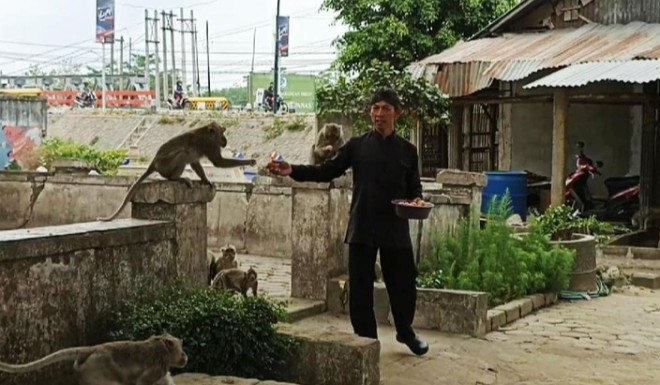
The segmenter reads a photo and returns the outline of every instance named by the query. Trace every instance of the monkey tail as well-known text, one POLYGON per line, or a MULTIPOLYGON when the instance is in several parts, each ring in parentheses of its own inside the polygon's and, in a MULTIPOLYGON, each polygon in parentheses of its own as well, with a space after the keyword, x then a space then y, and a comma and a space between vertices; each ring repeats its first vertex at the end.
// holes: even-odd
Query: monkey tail
POLYGON ((97 221, 111 221, 116 218, 126 205, 132 197, 134 193, 135 188, 150 175, 155 171, 155 167, 153 161, 152 162, 147 169, 131 186, 124 199, 122 203, 119 207, 111 216, 107 217, 101 217, 97 218, 97 221))
POLYGON ((11 364, 0 362, 0 371, 12 373, 23 373, 39 369, 60 361, 73 360, 77 359, 79 353, 84 353, 89 354, 93 348, 87 347, 75 347, 60 350, 35 361, 24 364, 11 364))

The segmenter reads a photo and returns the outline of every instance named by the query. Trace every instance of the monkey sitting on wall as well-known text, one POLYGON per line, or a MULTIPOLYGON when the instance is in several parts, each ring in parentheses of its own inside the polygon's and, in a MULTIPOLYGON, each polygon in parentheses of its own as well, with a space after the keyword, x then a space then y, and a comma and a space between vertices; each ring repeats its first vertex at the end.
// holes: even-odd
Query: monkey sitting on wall
POLYGON ((70 360, 74 361, 73 367, 80 385, 174 385, 170 373, 170 367, 183 368, 187 364, 188 358, 183 349, 181 340, 164 332, 162 335, 154 336, 142 341, 115 341, 88 347, 76 347, 63 349, 30 363, 15 365, 0 362, 0 371, 15 373, 24 373, 36 370, 60 361, 70 360))
POLYGON ((234 268, 238 268, 238 263, 235 259, 236 255, 236 247, 230 244, 225 245, 227 246, 221 248, 222 255, 217 259, 213 256, 212 256, 210 265, 209 284, 211 283, 213 279, 220 271, 234 268))
POLYGON ((233 268, 220 271, 213 279, 210 285, 211 287, 220 289, 233 290, 243 295, 243 297, 247 297, 247 293, 248 289, 252 289, 253 296, 257 296, 258 284, 258 279, 256 271, 251 266, 246 273, 243 269, 233 268))
POLYGON ((215 167, 227 168, 251 165, 256 165, 256 159, 228 159, 222 157, 221 149, 227 146, 227 140, 224 134, 227 128, 212 122, 199 128, 187 132, 170 139, 161 146, 147 169, 130 188, 120 206, 111 216, 96 219, 100 221, 111 221, 120 213, 133 196, 135 187, 156 171, 163 177, 171 181, 181 181, 192 189, 192 182, 188 179, 181 176, 186 166, 190 165, 192 169, 200 178, 203 183, 212 187, 215 185, 207 177, 199 160, 204 157, 208 158, 215 167))
POLYGON ((312 147, 310 158, 310 164, 315 165, 319 165, 335 156, 338 149, 345 144, 342 126, 334 123, 326 123, 317 135, 315 144, 312 147))

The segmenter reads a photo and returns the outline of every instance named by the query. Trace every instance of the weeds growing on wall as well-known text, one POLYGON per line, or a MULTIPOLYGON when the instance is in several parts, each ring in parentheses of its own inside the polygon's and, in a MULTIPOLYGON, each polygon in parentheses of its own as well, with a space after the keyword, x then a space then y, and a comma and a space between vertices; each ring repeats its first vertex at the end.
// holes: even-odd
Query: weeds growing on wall
POLYGON ((262 379, 275 379, 279 378, 290 355, 295 354, 297 345, 295 341, 276 333, 275 323, 283 319, 285 312, 284 306, 261 297, 250 296, 246 299, 224 291, 207 288, 186 288, 180 283, 165 290, 155 298, 136 298, 128 300, 124 303, 124 310, 116 315, 115 328, 111 335, 112 340, 129 339, 139 340, 166 331, 183 340, 184 350, 189 358, 187 367, 177 372, 192 372, 262 379))
POLYGON ((511 199, 507 192, 501 199, 495 198, 488 214, 488 220, 482 229, 474 218, 477 212, 472 212, 472 218, 464 218, 458 228, 453 232, 444 233, 436 232, 432 239, 432 252, 420 265, 419 287, 482 291, 489 293, 489 306, 496 306, 530 294, 546 292, 558 292, 567 288, 575 257, 575 251, 550 244, 548 238, 538 232, 533 232, 523 237, 513 236, 513 230, 506 225, 506 220, 512 213, 511 199))
POLYGON ((116 175, 119 167, 125 162, 127 155, 127 150, 121 149, 103 150, 99 150, 89 145, 78 144, 72 141, 67 141, 57 138, 45 139, 39 149, 39 153, 44 166, 49 170, 54 160, 69 159, 83 161, 89 164, 99 172, 105 175, 116 175))

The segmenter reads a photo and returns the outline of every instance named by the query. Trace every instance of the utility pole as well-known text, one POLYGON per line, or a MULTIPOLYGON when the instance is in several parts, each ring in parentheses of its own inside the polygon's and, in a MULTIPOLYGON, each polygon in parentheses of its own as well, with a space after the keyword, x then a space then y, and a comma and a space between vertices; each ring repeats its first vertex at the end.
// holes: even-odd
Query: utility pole
POLYGON ((277 102, 279 93, 279 67, 280 45, 279 20, 280 12, 280 0, 277 0, 276 18, 275 29, 275 47, 274 70, 274 91, 273 112, 275 115, 278 111, 278 107, 279 107, 277 102))
POLYGON ((186 59, 185 41, 186 25, 187 19, 184 19, 184 12, 183 8, 180 8, 181 36, 181 64, 182 80, 184 88, 187 88, 186 59))
POLYGON ((124 88, 123 66, 124 54, 123 56, 124 50, 124 39, 122 35, 119 40, 120 44, 120 51, 119 72, 119 77, 120 81, 119 86, 119 90, 123 90, 124 88))
POLYGON ((168 24, 168 28, 170 32, 171 42, 171 49, 172 71, 172 91, 176 90, 176 64, 174 36, 175 36, 174 25, 174 21, 175 15, 171 10, 169 14, 168 24))
POLYGON ((210 62, 209 41, 209 30, 208 19, 206 22, 206 41, 207 61, 207 71, 208 91, 208 95, 210 98, 211 94, 211 87, 210 66, 210 62))
POLYGON ((163 20, 162 27, 163 53, 163 94, 164 101, 168 97, 169 93, 168 77, 167 52, 167 20, 166 20, 169 15, 163 11, 161 12, 162 22, 163 20))
POLYGON ((128 46, 128 54, 129 72, 130 74, 134 74, 132 53, 132 39, 133 38, 129 37, 128 46))
POLYGON ((110 74, 111 76, 114 75, 115 64, 114 57, 115 56, 114 53, 115 52, 114 45, 114 38, 113 40, 110 44, 110 74))
POLYGON ((193 70, 194 78, 195 96, 200 96, 201 94, 200 79, 199 62, 198 41, 197 37, 198 33, 196 26, 196 21, 193 16, 193 12, 191 9, 191 17, 193 24, 192 34, 193 56, 194 61, 193 70))
POLYGON ((255 98, 254 102, 252 101, 253 93, 253 85, 254 65, 256 49, 256 27, 253 32, 253 38, 252 57, 251 68, 248 80, 248 100, 253 111, 255 110, 254 105, 257 104, 255 98))
POLYGON ((154 17, 150 18, 147 10, 145 10, 145 52, 144 73, 146 85, 146 89, 151 89, 151 85, 150 80, 151 76, 150 57, 150 44, 153 43, 155 47, 154 53, 155 59, 155 98, 156 108, 160 107, 160 67, 159 62, 158 17, 158 12, 154 9, 154 17))

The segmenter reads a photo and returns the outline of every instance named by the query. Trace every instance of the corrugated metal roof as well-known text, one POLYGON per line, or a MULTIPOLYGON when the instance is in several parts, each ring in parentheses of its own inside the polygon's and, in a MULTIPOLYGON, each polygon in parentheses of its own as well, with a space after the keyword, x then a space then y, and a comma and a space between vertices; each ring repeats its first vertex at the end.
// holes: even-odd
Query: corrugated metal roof
POLYGON ((636 22, 623 25, 611 25, 589 24, 576 29, 564 29, 535 33, 504 34, 504 36, 460 42, 439 54, 433 55, 411 65, 408 69, 415 75, 433 76, 429 72, 440 70, 435 79, 442 91, 453 97, 467 95, 491 85, 493 80, 510 81, 521 80, 542 69, 563 67, 577 63, 632 60, 637 58, 660 59, 660 24, 651 24, 636 22))
POLYGON ((565 68, 522 87, 528 89, 539 87, 576 87, 585 85, 589 83, 601 81, 614 81, 634 83, 645 83, 658 80, 660 79, 660 60, 632 60, 634 61, 614 62, 596 62, 576 64, 565 68))

